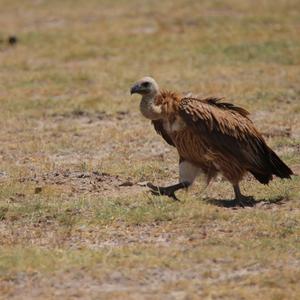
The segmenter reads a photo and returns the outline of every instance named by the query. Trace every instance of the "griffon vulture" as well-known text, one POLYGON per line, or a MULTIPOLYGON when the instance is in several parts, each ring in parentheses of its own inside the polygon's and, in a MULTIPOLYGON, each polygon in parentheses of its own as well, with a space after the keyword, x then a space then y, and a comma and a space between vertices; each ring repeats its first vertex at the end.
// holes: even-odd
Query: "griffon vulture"
POLYGON ((141 95, 140 110, 144 117, 151 120, 157 133, 161 135, 167 143, 176 148, 179 154, 179 183, 171 186, 161 187, 148 183, 148 186, 154 194, 166 195, 176 200, 175 191, 189 187, 200 173, 204 173, 207 178, 207 184, 220 172, 232 185, 234 190, 236 203, 241 205, 248 199, 240 192, 239 183, 248 171, 262 184, 268 184, 274 175, 283 178, 290 178, 293 172, 267 145, 264 139, 249 118, 249 113, 244 109, 233 104, 224 102, 217 98, 209 98, 201 99, 190 96, 182 97, 174 92, 160 89, 155 80, 150 77, 144 77, 133 85, 131 89, 131 94, 137 93, 141 95))

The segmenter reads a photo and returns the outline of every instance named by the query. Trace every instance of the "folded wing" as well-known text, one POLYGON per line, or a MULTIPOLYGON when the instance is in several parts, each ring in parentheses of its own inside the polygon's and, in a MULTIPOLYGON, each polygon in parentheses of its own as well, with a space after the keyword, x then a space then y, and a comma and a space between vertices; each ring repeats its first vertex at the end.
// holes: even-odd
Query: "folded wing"
POLYGON ((268 183, 272 178, 272 174, 282 178, 290 178, 292 172, 266 144, 262 136, 256 129, 253 123, 248 117, 249 113, 244 109, 229 103, 221 102, 221 99, 213 98, 202 99, 190 98, 183 98, 180 103, 178 110, 179 115, 189 127, 193 129, 194 133, 200 135, 213 153, 220 154, 230 161, 237 163, 242 167, 253 174, 261 183, 268 183))

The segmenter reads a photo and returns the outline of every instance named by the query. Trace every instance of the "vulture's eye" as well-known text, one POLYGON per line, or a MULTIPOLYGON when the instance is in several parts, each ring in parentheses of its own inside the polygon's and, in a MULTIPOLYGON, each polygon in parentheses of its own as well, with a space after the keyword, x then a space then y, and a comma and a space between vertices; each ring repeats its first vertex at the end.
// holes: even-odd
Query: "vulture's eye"
POLYGON ((144 82, 143 84, 142 82, 142 87, 148 88, 150 86, 150 82, 144 82))

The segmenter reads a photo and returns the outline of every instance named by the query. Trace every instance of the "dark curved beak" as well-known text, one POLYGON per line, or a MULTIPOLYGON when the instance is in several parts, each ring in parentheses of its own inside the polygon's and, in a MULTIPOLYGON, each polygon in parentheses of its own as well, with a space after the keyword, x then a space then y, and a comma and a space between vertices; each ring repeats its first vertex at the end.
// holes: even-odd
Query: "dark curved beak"
POLYGON ((140 89, 140 86, 137 84, 133 86, 132 87, 130 91, 131 95, 135 93, 138 93, 140 89))

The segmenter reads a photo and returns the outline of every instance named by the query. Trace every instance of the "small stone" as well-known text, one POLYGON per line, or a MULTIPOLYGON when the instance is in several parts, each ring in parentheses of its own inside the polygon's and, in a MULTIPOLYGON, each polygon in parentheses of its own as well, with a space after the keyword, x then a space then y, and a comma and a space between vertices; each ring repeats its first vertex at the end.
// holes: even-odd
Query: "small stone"
POLYGON ((15 45, 18 41, 17 37, 13 35, 11 36, 9 36, 7 40, 7 42, 11 45, 15 45))
POLYGON ((37 194, 41 193, 42 191, 42 187, 36 187, 34 193, 37 194))

